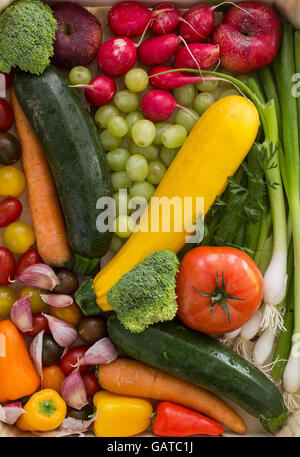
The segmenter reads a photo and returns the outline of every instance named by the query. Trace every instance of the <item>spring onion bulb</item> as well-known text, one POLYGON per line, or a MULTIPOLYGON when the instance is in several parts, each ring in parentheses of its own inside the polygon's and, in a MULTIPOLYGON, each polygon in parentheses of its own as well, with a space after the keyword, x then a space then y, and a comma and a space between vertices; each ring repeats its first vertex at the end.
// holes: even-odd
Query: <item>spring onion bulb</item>
POLYGON ((266 360, 268 359, 272 352, 275 340, 275 336, 276 336, 272 329, 268 328, 262 333, 255 344, 253 351, 253 361, 256 366, 261 367, 265 364, 266 360))
POLYGON ((262 319, 262 314, 261 310, 258 310, 252 317, 241 329, 241 333, 240 335, 242 339, 249 340, 253 339, 258 332, 260 328, 262 319))

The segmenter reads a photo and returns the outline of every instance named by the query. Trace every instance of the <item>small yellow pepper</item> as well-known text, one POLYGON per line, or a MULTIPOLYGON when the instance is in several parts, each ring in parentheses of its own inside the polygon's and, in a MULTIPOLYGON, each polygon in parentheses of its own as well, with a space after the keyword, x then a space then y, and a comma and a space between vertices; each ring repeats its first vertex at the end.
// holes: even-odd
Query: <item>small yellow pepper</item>
POLYGON ((97 410, 98 416, 94 424, 94 432, 97 437, 128 437, 136 435, 146 430, 150 424, 153 411, 151 403, 147 400, 131 397, 117 395, 105 391, 101 391, 96 393, 93 399, 93 403, 97 410))
POLYGON ((21 415, 16 424, 18 429, 24 431, 50 431, 59 427, 65 418, 67 410, 66 403, 54 389, 44 389, 33 394, 23 408, 26 412, 21 415))

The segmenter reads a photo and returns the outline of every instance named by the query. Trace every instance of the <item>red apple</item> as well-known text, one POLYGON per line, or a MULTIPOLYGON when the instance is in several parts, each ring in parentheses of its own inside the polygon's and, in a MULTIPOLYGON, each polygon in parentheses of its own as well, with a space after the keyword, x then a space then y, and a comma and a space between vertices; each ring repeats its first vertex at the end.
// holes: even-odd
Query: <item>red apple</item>
POLYGON ((54 45, 54 62, 58 67, 69 68, 76 66, 84 66, 89 64, 94 58, 101 43, 102 34, 101 31, 101 26, 97 18, 78 4, 69 2, 60 2, 52 5, 54 16, 58 23, 58 29, 56 33, 56 39, 54 45))
POLYGON ((278 52, 281 40, 281 25, 279 16, 274 10, 262 2, 256 1, 249 1, 240 3, 238 7, 234 6, 229 9, 224 18, 224 22, 216 26, 213 33, 212 42, 220 46, 221 63, 224 68, 235 73, 246 73, 257 70, 269 65, 274 59, 278 52))

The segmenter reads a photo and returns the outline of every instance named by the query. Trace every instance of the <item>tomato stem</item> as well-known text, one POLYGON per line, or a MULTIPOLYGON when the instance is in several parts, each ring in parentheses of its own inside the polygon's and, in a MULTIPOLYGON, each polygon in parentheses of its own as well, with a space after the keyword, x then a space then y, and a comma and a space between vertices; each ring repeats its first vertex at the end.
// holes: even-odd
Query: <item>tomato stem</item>
POLYGON ((213 293, 208 293, 202 292, 193 287, 194 290, 201 295, 212 298, 211 299, 210 311, 213 320, 213 311, 216 304, 219 304, 224 310, 230 325, 231 322, 230 317, 230 313, 228 305, 226 300, 229 299, 242 301, 246 299, 242 298, 239 298, 227 293, 226 290, 224 272, 223 270, 222 277, 222 287, 220 287, 219 282, 219 272, 217 272, 216 281, 216 287, 213 293))

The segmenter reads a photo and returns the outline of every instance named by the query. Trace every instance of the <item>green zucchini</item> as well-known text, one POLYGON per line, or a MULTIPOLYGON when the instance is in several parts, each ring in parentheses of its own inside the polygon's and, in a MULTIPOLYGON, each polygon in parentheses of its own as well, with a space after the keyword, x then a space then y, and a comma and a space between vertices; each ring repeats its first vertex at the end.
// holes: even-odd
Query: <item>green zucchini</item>
POLYGON ((132 358, 173 375, 191 383, 231 399, 242 407, 249 413, 259 419, 267 431, 275 432, 285 421, 288 415, 282 397, 276 386, 264 374, 251 364, 212 337, 196 332, 185 327, 177 321, 166 322, 153 325, 141 333, 132 333, 126 330, 114 314, 108 320, 108 334, 112 341, 123 351, 132 358))
POLYGON ((65 218, 70 246, 75 256, 75 265, 74 270, 79 274, 90 274, 110 247, 112 236, 111 232, 100 233, 96 226, 96 221, 101 211, 96 209, 96 202, 101 197, 112 197, 112 191, 110 173, 106 158, 97 129, 91 116, 88 112, 75 89, 69 88, 69 82, 62 72, 50 65, 43 74, 38 76, 23 72, 16 72, 14 80, 14 87, 17 98, 24 112, 37 135, 45 151, 55 182, 65 218))

